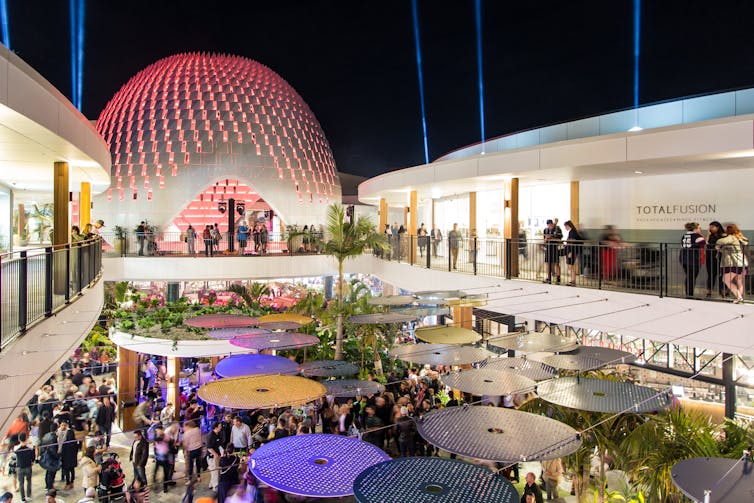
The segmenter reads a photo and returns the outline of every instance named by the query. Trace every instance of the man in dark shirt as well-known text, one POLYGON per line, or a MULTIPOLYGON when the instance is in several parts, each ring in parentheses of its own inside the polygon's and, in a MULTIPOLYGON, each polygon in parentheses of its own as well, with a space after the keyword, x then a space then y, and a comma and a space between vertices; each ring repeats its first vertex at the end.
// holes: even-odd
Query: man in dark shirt
POLYGON ((366 432, 363 436, 363 440, 373 444, 381 449, 384 448, 384 431, 381 429, 384 423, 375 413, 375 408, 372 406, 367 406, 366 411, 367 415, 365 421, 366 432))
POLYGON ((20 491, 21 501, 25 501, 32 499, 31 488, 32 468, 35 458, 35 453, 33 448, 29 446, 26 433, 19 433, 19 445, 15 447, 16 463, 16 469, 20 491), (25 489, 24 482, 26 482, 26 491, 25 489))
POLYGON ((547 278, 544 283, 552 283, 552 274, 556 275, 557 283, 560 283, 560 252, 559 247, 562 241, 563 235, 562 231, 553 220, 547 219, 547 226, 543 232, 543 236, 545 243, 545 263, 547 271, 547 278))
POLYGON ((220 457, 221 446, 223 445, 223 423, 217 421, 213 426, 207 441, 207 458, 208 468, 211 477, 209 486, 212 491, 217 490, 219 479, 218 464, 220 457))
POLYGON ((527 494, 532 494, 535 499, 535 503, 543 503, 543 498, 541 490, 536 484, 536 477, 534 473, 530 472, 525 475, 526 482, 524 488, 523 494, 521 499, 521 503, 525 503, 527 494))
POLYGON ((129 456, 129 460, 133 463, 134 479, 139 479, 143 486, 147 484, 145 469, 149 456, 149 445, 141 430, 134 430, 134 439, 129 456))
POLYGON ((109 396, 106 396, 101 399, 101 404, 98 406, 96 418, 96 422, 99 434, 104 436, 106 441, 106 446, 109 448, 111 437, 112 424, 115 418, 115 406, 111 401, 109 396))

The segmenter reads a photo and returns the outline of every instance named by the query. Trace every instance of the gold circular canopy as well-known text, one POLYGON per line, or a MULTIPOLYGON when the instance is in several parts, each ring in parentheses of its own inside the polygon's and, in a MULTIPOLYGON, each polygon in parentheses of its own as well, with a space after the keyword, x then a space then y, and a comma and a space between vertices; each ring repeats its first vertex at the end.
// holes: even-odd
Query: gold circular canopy
POLYGON ((415 334, 418 339, 431 343, 444 344, 471 344, 475 343, 481 339, 481 335, 472 330, 455 326, 440 326, 433 326, 420 328, 415 330, 415 334))
POLYGON ((260 324, 270 323, 277 322, 290 322, 297 323, 302 326, 307 324, 312 323, 313 319, 309 317, 295 313, 277 313, 275 314, 270 314, 262 316, 258 320, 260 324))
POLYGON ((203 400, 212 404, 235 409, 264 409, 298 405, 310 402, 324 396, 327 392, 324 386, 318 382, 303 377, 280 375, 265 375, 263 376, 249 376, 233 378, 227 378, 205 384, 198 389, 198 396, 203 400))

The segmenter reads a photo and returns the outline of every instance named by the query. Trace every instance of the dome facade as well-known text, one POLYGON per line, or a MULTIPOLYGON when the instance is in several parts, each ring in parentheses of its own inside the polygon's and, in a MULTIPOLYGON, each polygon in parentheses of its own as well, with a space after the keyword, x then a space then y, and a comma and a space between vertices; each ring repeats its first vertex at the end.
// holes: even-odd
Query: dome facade
POLYGON ((99 116, 96 126, 108 144, 112 155, 112 185, 106 195, 96 200, 94 214, 114 224, 133 226, 145 219, 159 226, 167 226, 202 191, 224 179, 235 179, 254 188, 284 222, 298 224, 322 222, 328 205, 341 199, 340 183, 331 149, 315 116, 297 92, 279 75, 256 61, 236 56, 191 53, 174 55, 160 60, 136 74, 113 97, 99 116))

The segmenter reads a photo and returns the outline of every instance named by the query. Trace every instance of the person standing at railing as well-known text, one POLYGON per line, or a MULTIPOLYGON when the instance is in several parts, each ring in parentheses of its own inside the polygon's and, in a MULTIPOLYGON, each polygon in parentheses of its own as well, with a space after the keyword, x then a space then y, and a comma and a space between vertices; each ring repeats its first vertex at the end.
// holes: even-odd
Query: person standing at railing
POLYGON ((245 250, 247 243, 249 232, 249 228, 245 220, 241 220, 241 221, 238 227, 237 236, 238 243, 239 249, 238 253, 242 256, 245 255, 245 250))
POLYGON ((432 253, 433 257, 437 257, 437 248, 440 242, 441 243, 443 238, 440 230, 433 223, 431 233, 432 249, 432 253))
POLYGON ((618 264, 618 248, 623 246, 621 237, 613 225, 607 225, 599 241, 600 245, 600 263, 602 278, 606 280, 614 279, 617 274, 618 264))
POLYGON ((147 228, 146 227, 145 221, 141 221, 139 225, 135 229, 138 245, 138 255, 143 257, 144 253, 144 247, 146 239, 147 228))
POLYGON ((260 224, 260 254, 267 254, 267 247, 269 238, 267 226, 266 224, 260 224))
POLYGON ((716 244, 719 239, 725 236, 723 225, 717 221, 712 221, 709 225, 708 233, 705 238, 706 243, 705 254, 705 265, 707 272, 706 286, 707 286, 706 298, 711 298, 713 289, 717 290, 722 297, 724 295, 724 291, 720 266, 720 253, 716 248, 716 244))
POLYGON ((212 235, 211 234, 211 227, 208 225, 206 225, 202 236, 204 242, 205 250, 205 256, 212 256, 214 255, 212 235))
POLYGON ((215 252, 219 252, 219 243, 222 238, 222 235, 219 229, 218 223, 215 223, 213 227, 211 227, 211 234, 213 247, 215 252))
POLYGON ((462 239, 462 235, 458 229, 458 224, 454 222, 452 230, 448 234, 448 243, 451 255, 452 261, 452 268, 457 270, 457 262, 458 254, 462 239))
POLYGON ((191 256, 195 254, 195 247, 196 231, 190 223, 186 231, 186 242, 188 246, 188 252, 191 256))
POLYGON ((724 284, 730 289, 734 296, 734 303, 739 303, 743 302, 744 290, 744 279, 748 263, 748 259, 746 251, 748 244, 748 240, 734 223, 726 226, 726 236, 717 241, 716 248, 721 251, 722 255, 721 264, 724 284))
POLYGON ((693 298, 694 294, 696 280, 698 276, 702 261, 702 254, 704 249, 705 241, 700 228, 700 224, 693 222, 685 223, 686 232, 682 236, 679 258, 685 274, 685 292, 686 298, 693 298))
POLYGON ((397 236, 399 247, 400 259, 406 258, 407 254, 407 250, 408 246, 407 239, 407 234, 406 236, 407 231, 403 225, 400 225, 397 236))
POLYGON ((422 223, 417 233, 418 237, 418 244, 420 251, 420 256, 423 257, 424 250, 427 246, 428 233, 424 223, 422 223))
POLYGON ((549 219, 546 222, 547 226, 543 231, 543 236, 545 243, 545 264, 547 277, 544 283, 552 283, 552 278, 554 272, 556 276, 556 282, 560 283, 561 279, 560 274, 560 245, 563 237, 562 230, 557 226, 553 220, 549 219))
POLYGON ((575 265, 579 259, 582 251, 582 246, 584 239, 572 221, 570 219, 563 224, 568 233, 566 239, 565 251, 566 263, 569 273, 569 279, 568 286, 576 286, 576 269, 575 265))

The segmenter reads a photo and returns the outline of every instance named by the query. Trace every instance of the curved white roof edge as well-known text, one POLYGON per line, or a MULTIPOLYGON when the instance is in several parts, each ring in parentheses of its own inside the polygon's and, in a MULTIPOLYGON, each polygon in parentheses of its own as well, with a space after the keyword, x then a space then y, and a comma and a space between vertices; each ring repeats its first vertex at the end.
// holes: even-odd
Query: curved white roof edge
MULTIPOLYGON (((4 46, 0 45, 0 142, 6 154, 0 164, 0 180, 12 181, 14 176, 22 180, 37 179, 42 180, 42 176, 34 176, 31 170, 47 169, 48 186, 52 187, 51 167, 54 161, 67 161, 69 165, 69 177, 72 189, 78 190, 79 182, 91 182, 93 194, 102 192, 110 185, 111 156, 107 145, 88 119, 73 106, 68 99, 34 69, 4 46)), ((21 189, 38 190, 42 188, 29 181, 30 186, 17 188, 21 189)))
POLYGON ((243 354, 250 353, 250 350, 233 345, 227 340, 210 339, 206 340, 182 340, 178 341, 138 336, 114 330, 109 335, 112 342, 118 346, 129 350, 153 355, 179 357, 183 358, 192 357, 201 357, 224 356, 235 354, 243 354))
POLYGON ((364 203, 377 204, 379 198, 385 198, 390 206, 408 206, 408 193, 416 189, 420 200, 433 199, 476 191, 484 191, 502 187, 505 181, 518 176, 522 184, 557 183, 579 180, 591 180, 634 177, 638 171, 647 176, 665 174, 686 174, 690 172, 754 167, 754 114, 749 114, 682 124, 640 131, 600 135, 499 151, 405 168, 379 175, 359 184, 359 199, 364 203))

